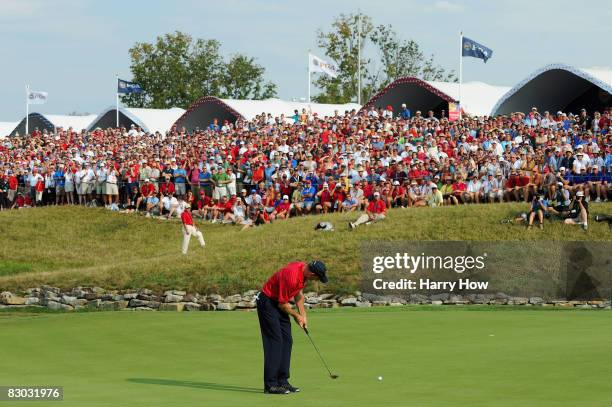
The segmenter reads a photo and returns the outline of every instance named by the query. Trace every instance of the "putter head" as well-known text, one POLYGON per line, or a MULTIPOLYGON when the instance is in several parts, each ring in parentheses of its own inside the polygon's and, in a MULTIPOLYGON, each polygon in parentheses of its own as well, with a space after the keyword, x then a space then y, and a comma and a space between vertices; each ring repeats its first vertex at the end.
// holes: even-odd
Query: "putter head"
POLYGON ((330 377, 332 379, 336 379, 340 376, 339 375, 335 374, 331 374, 330 377))

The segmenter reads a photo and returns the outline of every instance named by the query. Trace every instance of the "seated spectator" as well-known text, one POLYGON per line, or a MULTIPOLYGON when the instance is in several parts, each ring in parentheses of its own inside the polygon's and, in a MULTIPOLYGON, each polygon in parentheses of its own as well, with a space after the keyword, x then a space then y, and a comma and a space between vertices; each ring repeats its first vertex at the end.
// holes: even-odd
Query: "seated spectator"
POLYGON ((386 206, 380 198, 380 193, 375 191, 374 195, 374 199, 369 203, 365 214, 361 215, 355 222, 349 222, 349 229, 354 229, 360 225, 365 224, 369 224, 383 220, 386 218, 386 206))

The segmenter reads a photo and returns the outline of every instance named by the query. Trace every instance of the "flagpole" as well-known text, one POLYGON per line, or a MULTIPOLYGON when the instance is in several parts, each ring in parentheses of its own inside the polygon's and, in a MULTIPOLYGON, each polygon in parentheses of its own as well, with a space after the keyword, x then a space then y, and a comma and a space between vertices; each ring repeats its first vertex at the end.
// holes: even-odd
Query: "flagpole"
POLYGON ((459 57, 460 55, 459 62, 459 120, 463 119, 462 118, 462 65, 463 57, 462 53, 463 45, 463 34, 461 30, 460 32, 460 50, 459 57))
POLYGON ((310 105, 311 101, 311 60, 310 55, 311 51, 309 48, 308 53, 308 102, 310 105))
POLYGON ((116 74, 116 84, 115 82, 116 90, 116 128, 119 128, 119 101, 118 82, 118 74, 116 74))
POLYGON ((361 105, 361 14, 359 9, 358 12, 358 62, 358 87, 357 104, 361 105))
POLYGON ((28 101, 29 91, 29 85, 26 85, 26 117, 25 136, 27 136, 29 131, 29 105, 28 101))

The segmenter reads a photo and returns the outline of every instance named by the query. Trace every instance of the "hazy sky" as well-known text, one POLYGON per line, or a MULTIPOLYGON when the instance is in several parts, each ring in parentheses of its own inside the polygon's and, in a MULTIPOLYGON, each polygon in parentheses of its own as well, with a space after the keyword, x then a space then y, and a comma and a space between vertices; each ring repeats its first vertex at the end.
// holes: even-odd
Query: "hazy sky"
POLYGON ((134 42, 153 41, 158 34, 179 30, 200 38, 213 38, 221 41, 223 55, 239 52, 254 56, 266 69, 266 76, 277 84, 280 98, 306 97, 307 91, 307 51, 310 47, 316 53, 316 29, 328 27, 337 14, 361 11, 373 18, 375 24, 392 24, 402 37, 415 39, 426 52, 435 54, 437 61, 448 69, 458 69, 459 49, 458 33, 462 29, 465 35, 493 49, 494 55, 487 63, 471 58, 464 59, 464 81, 479 80, 493 84, 511 86, 536 69, 549 63, 562 62, 581 67, 612 67, 612 54, 606 46, 611 39, 612 8, 607 0, 574 1, 544 1, 514 0, 510 1, 450 0, 353 1, 310 0, 301 2, 253 0, 198 1, 194 0, 159 1, 125 0, 0 0, 0 34, 3 38, 0 83, 0 121, 17 121, 25 116, 25 84, 29 83, 32 89, 50 92, 47 105, 31 106, 41 113, 64 114, 75 112, 96 114, 115 101, 115 72, 125 79, 131 79, 128 51, 134 42))

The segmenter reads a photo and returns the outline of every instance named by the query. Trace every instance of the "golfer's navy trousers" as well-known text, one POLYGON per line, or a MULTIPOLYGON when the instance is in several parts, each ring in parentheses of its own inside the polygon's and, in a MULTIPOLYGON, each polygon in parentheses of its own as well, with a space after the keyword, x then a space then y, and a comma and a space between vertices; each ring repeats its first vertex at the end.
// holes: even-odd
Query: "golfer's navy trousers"
POLYGON ((290 363, 293 339, 292 341, 291 324, 289 316, 280 309, 278 302, 267 297, 264 293, 260 292, 256 303, 263 345, 264 355, 264 388, 283 385, 287 383, 290 376, 290 363))

